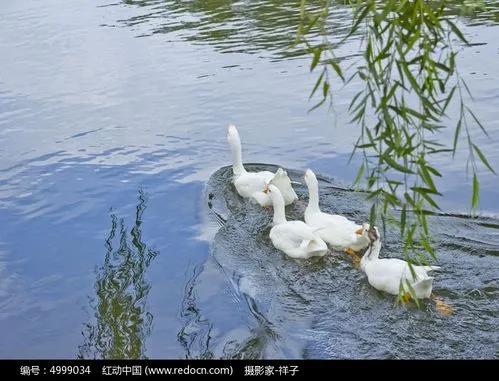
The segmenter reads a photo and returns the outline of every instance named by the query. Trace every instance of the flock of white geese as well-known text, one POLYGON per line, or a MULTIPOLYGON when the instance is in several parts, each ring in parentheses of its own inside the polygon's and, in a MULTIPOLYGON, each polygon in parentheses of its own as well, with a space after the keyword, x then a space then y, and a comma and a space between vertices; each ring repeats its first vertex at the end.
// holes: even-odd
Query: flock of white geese
POLYGON ((401 288, 411 290, 411 295, 419 299, 431 297, 433 277, 428 275, 428 271, 440 269, 436 266, 413 266, 414 274, 410 269, 409 264, 404 260, 393 258, 379 258, 381 247, 381 238, 377 227, 371 227, 366 223, 360 225, 344 216, 321 212, 319 204, 319 184, 313 171, 308 168, 304 177, 309 193, 308 205, 304 214, 304 221, 288 221, 285 214, 285 206, 291 204, 298 199, 286 171, 280 168, 274 173, 269 171, 249 172, 245 169, 242 160, 242 149, 240 137, 237 128, 233 125, 228 126, 227 139, 231 149, 233 162, 233 183, 239 195, 259 204, 263 207, 273 207, 273 226, 270 232, 270 239, 275 247, 290 257, 300 259, 327 255, 329 247, 336 250, 343 250, 352 255, 366 249, 360 261, 360 268, 367 276, 369 284, 379 290, 395 295, 399 295, 401 288))

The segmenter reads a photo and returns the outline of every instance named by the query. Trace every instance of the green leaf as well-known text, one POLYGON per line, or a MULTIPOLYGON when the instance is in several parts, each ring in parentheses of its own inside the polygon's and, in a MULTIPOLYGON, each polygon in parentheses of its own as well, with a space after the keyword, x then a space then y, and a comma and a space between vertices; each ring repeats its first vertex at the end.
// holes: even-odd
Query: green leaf
POLYGON ((440 69, 448 73, 451 71, 451 68, 440 62, 435 62, 435 65, 440 69))
POLYGON ((423 180, 428 186, 433 193, 437 193, 435 185, 432 179, 430 174, 427 169, 424 165, 421 165, 419 174, 420 172, 421 177, 423 180))
POLYGON ((456 126, 454 137, 453 146, 453 156, 455 155, 459 138, 462 125, 462 118, 460 118, 456 126))
POLYGON ((432 167, 428 166, 426 166, 426 169, 430 172, 434 174, 434 175, 438 177, 442 177, 441 173, 439 171, 432 167))
POLYGON ((357 31, 360 24, 366 17, 370 9, 370 5, 365 5, 362 10, 362 6, 354 15, 354 23, 351 28, 349 33, 343 38, 343 42, 357 31))
POLYGON ((422 100, 424 98, 421 92, 420 86, 417 82, 416 78, 414 76, 411 72, 409 67, 408 67, 407 63, 403 62, 402 61, 401 65, 403 72, 405 76, 409 81, 413 89, 422 100))
POLYGON ((309 108, 308 112, 311 112, 318 108, 324 103, 325 103, 326 99, 327 98, 323 98, 322 100, 315 105, 310 109, 309 108))
POLYGON ((371 207, 370 211, 369 222, 370 226, 373 227, 376 225, 376 203, 374 202, 371 207))
POLYGON ((456 86, 454 86, 451 90, 449 94, 447 95, 444 106, 442 108, 442 113, 445 113, 446 110, 453 97, 454 93, 456 89, 456 86))
MULTIPOLYGON (((419 301, 416 295, 416 293, 410 282, 406 279, 405 284, 406 282, 407 289, 411 296, 411 297, 419 308, 419 301)), ((409 262, 409 267, 411 271, 412 274, 413 272, 413 276, 415 279, 415 274, 413 268, 412 262, 409 262)))
POLYGON ((479 148, 474 144, 472 144, 473 147, 475 151, 484 165, 493 173, 496 174, 496 173, 488 161, 485 156, 479 148))
POLYGON ((319 62, 323 50, 321 46, 318 47, 314 49, 312 62, 310 67, 310 71, 313 71, 319 62))
POLYGON ((414 187, 409 188, 412 190, 419 193, 432 194, 440 196, 442 196, 443 195, 439 192, 437 190, 423 187, 414 186, 414 187))
MULTIPOLYGON (((421 238, 421 243, 424 249, 430 254, 433 259, 436 259, 436 255, 435 251, 431 245, 427 237, 423 236, 421 238)), ((423 256, 423 260, 425 259, 423 256)))
POLYGON ((342 80, 344 82, 345 80, 342 70, 338 63, 336 59, 331 59, 327 61, 333 68, 333 69, 336 73, 342 80))
POLYGON ((445 20, 450 27, 454 34, 459 37, 460 40, 467 44, 469 44, 467 40, 464 36, 460 29, 449 19, 445 19, 445 20))
POLYGON ((311 93, 309 97, 309 99, 311 99, 320 85, 323 79, 325 74, 325 70, 323 70, 323 71, 319 77, 318 78, 311 93))
POLYGON ((405 229, 406 222, 407 216, 406 208, 406 204, 404 204, 401 212, 400 221, 400 227, 401 235, 403 236, 405 229))
POLYGON ((381 156, 382 160, 386 162, 388 165, 402 173, 413 174, 414 172, 409 168, 400 164, 393 159, 388 155, 384 152, 381 156))
POLYGON ((473 101, 473 99, 474 99, 472 94, 465 80, 461 78, 461 82, 464 86, 467 93, 473 101))
POLYGON ((365 171, 365 167, 364 163, 362 163, 358 170, 353 184, 356 185, 358 185, 360 181, 363 176, 365 171))
POLYGON ((363 91, 359 91, 352 99, 348 108, 349 112, 355 104, 358 99, 363 93, 363 91))
MULTIPOLYGON (((418 192, 428 203, 429 204, 434 208, 438 210, 442 210, 441 209, 438 205, 431 197, 428 192, 425 192, 422 191, 418 192)), ((418 190, 413 189, 416 191, 418 190)))
POLYGON ((326 81, 324 81, 323 86, 323 97, 325 98, 327 97, 330 86, 328 82, 326 81))
POLYGON ((476 173, 474 173, 473 177, 473 181, 472 200, 472 209, 476 209, 478 205, 479 197, 479 183, 478 178, 476 173))
POLYGON ((372 143, 367 143, 365 144, 360 144, 356 145, 356 148, 365 149, 369 148, 374 147, 374 144, 372 143))
POLYGON ((473 112, 469 107, 466 107, 467 110, 475 121, 479 126, 484 134, 488 137, 489 136, 486 130, 479 120, 473 112))

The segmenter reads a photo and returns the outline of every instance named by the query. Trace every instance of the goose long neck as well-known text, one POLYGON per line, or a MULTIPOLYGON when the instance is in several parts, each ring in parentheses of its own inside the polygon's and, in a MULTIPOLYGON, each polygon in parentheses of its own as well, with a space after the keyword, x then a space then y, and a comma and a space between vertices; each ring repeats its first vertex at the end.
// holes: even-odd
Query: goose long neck
POLYGON ((319 192, 318 185, 317 181, 311 181, 307 183, 308 187, 309 195, 308 208, 313 211, 320 211, 319 204, 319 192))
POLYGON ((379 254, 381 247, 381 242, 379 239, 369 245, 368 247, 361 259, 360 263, 360 267, 362 271, 366 272, 366 265, 370 262, 378 260, 379 254))
POLYGON ((371 260, 375 260, 379 259, 379 255, 381 248, 381 241, 382 240, 378 239, 372 244, 372 250, 371 257, 370 255, 371 260))
POLYGON ((245 172, 245 170, 242 161, 242 153, 241 142, 239 138, 239 136, 237 136, 237 137, 230 141, 230 146, 232 154, 233 164, 233 171, 236 176, 238 176, 245 172))
POLYGON ((274 214, 273 219, 273 224, 276 225, 281 224, 286 222, 285 211, 285 205, 284 200, 281 194, 276 192, 272 192, 271 194, 271 198, 273 203, 274 214))
POLYGON ((362 258, 362 261, 373 261, 379 259, 379 255, 381 248, 381 240, 378 238, 376 241, 372 242, 370 246, 367 249, 362 258))

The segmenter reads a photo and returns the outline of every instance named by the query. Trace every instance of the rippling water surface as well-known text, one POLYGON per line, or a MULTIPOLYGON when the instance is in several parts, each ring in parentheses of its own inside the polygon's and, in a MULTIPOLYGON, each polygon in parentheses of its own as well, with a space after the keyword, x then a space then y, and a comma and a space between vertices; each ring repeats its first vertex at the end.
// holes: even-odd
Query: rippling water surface
MULTIPOLYGON (((0 3, 0 331, 0 357, 338 357, 420 357, 424 348, 433 348, 423 356, 454 357, 493 357, 498 355, 497 314, 499 179, 483 172, 480 218, 437 217, 439 262, 445 268, 436 276, 435 289, 456 310, 450 318, 438 315, 430 302, 420 311, 393 306, 393 299, 371 289, 362 274, 341 254, 305 263, 291 262, 272 249, 267 238, 269 215, 241 202, 233 193, 216 193, 227 186, 227 171, 230 155, 225 139, 226 124, 233 121, 240 127, 246 161, 281 164, 298 172, 310 166, 339 184, 348 185, 356 174, 355 164, 346 163, 358 130, 348 122, 346 107, 360 84, 338 89, 333 109, 309 112, 308 95, 316 77, 308 71, 310 60, 299 48, 291 48, 298 18, 295 1, 100 1, 24 0, 0 3)), ((477 7, 461 8, 455 12, 473 46, 461 48, 459 67, 474 96, 473 107, 489 131, 489 138, 477 132, 474 136, 494 167, 499 168, 498 2, 485 2, 477 7)), ((464 171, 466 156, 463 150, 452 160, 442 159, 444 197, 441 202, 447 212, 467 214, 471 187, 464 171)), ((365 220, 365 206, 357 193, 332 191, 324 181, 324 201, 327 206, 365 220)), ((331 23, 339 36, 349 27, 349 10, 337 5, 331 23)), ((354 38, 337 51, 342 58, 353 62, 358 54, 358 41, 354 38)), ((387 229, 385 254, 399 254, 396 236, 387 229)), ((298 217, 303 202, 289 212, 298 217)))

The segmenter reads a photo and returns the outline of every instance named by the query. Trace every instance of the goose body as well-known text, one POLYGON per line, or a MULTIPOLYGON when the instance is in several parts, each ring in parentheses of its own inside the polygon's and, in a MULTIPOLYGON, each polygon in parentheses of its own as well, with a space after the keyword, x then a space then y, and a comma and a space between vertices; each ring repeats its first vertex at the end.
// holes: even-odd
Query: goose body
POLYGON ((368 233, 373 237, 373 241, 362 258, 360 264, 360 268, 367 276, 369 284, 376 289, 395 295, 399 295, 401 284, 405 291, 408 292, 407 282, 414 291, 415 295, 418 299, 429 298, 432 291, 432 283, 434 278, 429 276, 428 271, 437 270, 441 267, 435 266, 412 266, 415 273, 415 278, 412 274, 408 263, 404 260, 393 258, 379 258, 379 253, 381 249, 381 241, 378 230, 376 227, 368 233))
POLYGON ((270 232, 270 238, 274 246, 290 257, 303 259, 315 256, 324 256, 327 252, 327 245, 317 234, 315 230, 302 221, 287 221, 285 215, 285 209, 284 200, 279 189, 274 185, 270 184, 267 192, 272 200, 274 209, 273 226, 270 232))
POLYGON ((259 205, 267 207, 272 205, 272 201, 267 193, 264 192, 268 185, 272 184, 279 188, 284 200, 286 206, 299 199, 291 185, 291 181, 286 172, 280 167, 275 174, 269 171, 251 172, 246 171, 242 162, 242 151, 241 142, 237 128, 233 125, 229 125, 228 130, 227 139, 232 152, 233 162, 233 183, 239 195, 244 198, 248 198, 256 201, 259 205))
POLYGON ((319 203, 319 195, 318 182, 314 173, 310 169, 305 172, 305 179, 309 193, 309 200, 308 205, 305 211, 304 218, 306 223, 311 226, 318 229, 318 233, 322 239, 335 249, 350 249, 354 251, 359 251, 368 246, 369 240, 363 233, 369 229, 369 224, 360 225, 348 219, 344 216, 325 213, 320 210, 319 203))

